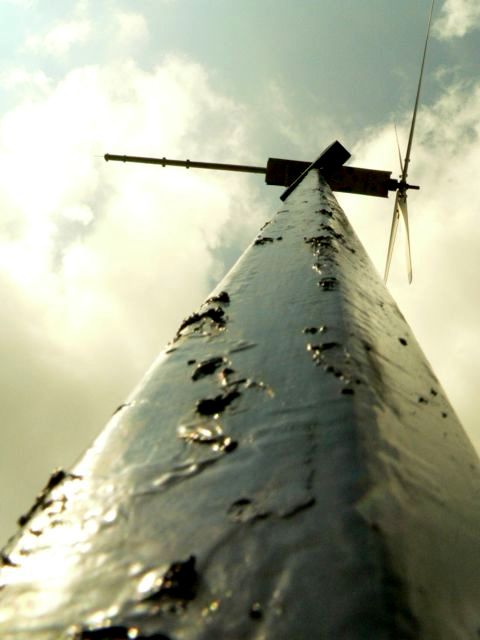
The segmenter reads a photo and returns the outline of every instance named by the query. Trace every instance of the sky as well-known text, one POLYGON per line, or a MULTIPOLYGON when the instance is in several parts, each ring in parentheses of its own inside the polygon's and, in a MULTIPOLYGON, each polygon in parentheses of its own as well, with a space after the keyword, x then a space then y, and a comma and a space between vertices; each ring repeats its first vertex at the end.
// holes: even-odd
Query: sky
MULTIPOLYGON (((394 122, 405 152, 431 0, 103 0, 0 0, 0 326, 0 405, 2 446, 0 450, 0 542, 15 531, 17 517, 27 510, 55 467, 70 468, 134 387, 157 354, 173 336, 180 321, 198 306, 279 206, 280 188, 265 186, 263 177, 104 162, 103 153, 116 153, 262 165, 271 156, 311 161, 336 138, 351 151, 353 165, 399 172, 394 122)), ((475 447, 480 451, 480 425, 477 418, 480 375, 480 269, 480 201, 477 175, 480 167, 480 6, 476 0, 437 0, 409 175, 422 190, 409 192, 410 227, 414 270, 413 285, 407 285, 402 236, 398 238, 388 286, 426 353, 475 447)), ((337 196, 379 272, 383 271, 394 200, 341 195, 337 196)))

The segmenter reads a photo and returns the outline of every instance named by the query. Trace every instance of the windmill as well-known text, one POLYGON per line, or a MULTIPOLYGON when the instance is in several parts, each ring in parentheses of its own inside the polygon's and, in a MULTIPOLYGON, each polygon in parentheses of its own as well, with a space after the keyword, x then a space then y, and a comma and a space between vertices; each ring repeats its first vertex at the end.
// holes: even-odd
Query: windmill
MULTIPOLYGON (((336 141, 311 164, 275 159, 256 169, 274 183, 286 185, 281 207, 203 304, 181 323, 173 339, 73 470, 54 474, 21 521, 22 529, 2 552, 0 576, 0 636, 6 640, 175 640, 246 639, 305 640, 318 637, 351 640, 399 638, 469 640, 479 632, 480 555, 478 542, 480 463, 411 331, 373 267, 332 192, 332 187, 386 196, 399 185, 387 173, 342 166, 350 154, 336 141)), ((195 164, 151 158, 153 164, 195 164)), ((249 170, 231 164, 226 170, 249 170)))
POLYGON ((266 166, 255 166, 182 160, 113 154, 106 153, 104 157, 106 161, 115 161, 154 164, 165 166, 231 171, 260 174, 265 174, 266 184, 289 187, 280 198, 284 200, 311 168, 321 168, 333 191, 384 197, 388 197, 389 190, 396 192, 384 276, 385 284, 388 278, 400 216, 403 218, 405 230, 405 250, 408 280, 411 284, 413 275, 411 254, 407 199, 407 189, 419 189, 418 186, 408 184, 407 180, 424 69, 435 0, 432 0, 415 101, 405 157, 403 162, 396 126, 395 130, 400 169, 399 181, 391 179, 391 172, 365 169, 343 165, 350 157, 349 152, 337 141, 324 151, 314 163, 275 158, 269 158, 266 166))

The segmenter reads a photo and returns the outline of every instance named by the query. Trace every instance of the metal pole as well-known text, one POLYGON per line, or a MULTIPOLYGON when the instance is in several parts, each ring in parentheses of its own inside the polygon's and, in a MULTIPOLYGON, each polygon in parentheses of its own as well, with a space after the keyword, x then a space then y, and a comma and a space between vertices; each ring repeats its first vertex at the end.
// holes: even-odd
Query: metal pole
POLYGON ((175 166, 189 168, 220 170, 238 172, 243 172, 261 174, 266 174, 266 167, 251 166, 243 165, 219 163, 203 162, 187 160, 175 160, 163 158, 157 158, 125 155, 105 154, 105 161, 117 161, 135 163, 154 164, 164 166, 175 166))
POLYGON ((290 194, 279 211, 205 303, 181 323, 176 336, 71 473, 55 474, 23 520, 23 528, 3 552, 0 576, 0 634, 2 640, 113 639, 229 640, 265 638, 279 640, 389 640, 393 638, 424 640, 472 640, 480 627, 479 461, 409 327, 375 271, 326 182, 314 167, 290 194))

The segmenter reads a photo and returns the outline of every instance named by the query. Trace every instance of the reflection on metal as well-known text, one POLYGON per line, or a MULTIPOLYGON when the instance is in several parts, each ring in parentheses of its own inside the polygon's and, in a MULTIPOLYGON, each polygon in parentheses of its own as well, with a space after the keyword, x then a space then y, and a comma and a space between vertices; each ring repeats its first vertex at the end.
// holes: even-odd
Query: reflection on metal
MULTIPOLYGON (((326 149, 315 163, 276 158, 269 158, 266 167, 218 163, 176 160, 138 156, 107 154, 104 157, 106 161, 117 161, 182 167, 264 174, 266 184, 293 188, 304 172, 314 166, 322 169, 322 173, 327 180, 331 189, 336 191, 381 197, 388 197, 389 191, 396 191, 399 187, 399 182, 391 177, 391 172, 342 166, 350 157, 350 153, 337 141, 326 149), (323 164, 318 162, 323 159, 323 164)), ((408 188, 419 189, 418 186, 408 185, 408 188)))
POLYGON ((182 323, 176 336, 71 473, 55 476, 25 520, 23 528, 4 550, 0 575, 0 637, 4 640, 114 639, 227 640, 252 639, 371 639, 472 640, 480 631, 479 465, 477 457, 408 326, 375 272, 319 170, 312 168, 266 228, 203 306, 182 323))

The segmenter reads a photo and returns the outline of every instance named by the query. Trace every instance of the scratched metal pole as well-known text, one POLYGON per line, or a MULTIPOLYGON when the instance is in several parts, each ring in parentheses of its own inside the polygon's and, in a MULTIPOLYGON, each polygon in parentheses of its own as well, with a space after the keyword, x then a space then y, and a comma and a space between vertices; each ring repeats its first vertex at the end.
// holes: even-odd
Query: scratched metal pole
POLYGON ((477 637, 480 629, 480 477, 478 459, 407 324, 374 270, 319 170, 311 169, 288 197, 282 207, 203 306, 183 322, 173 340, 70 475, 54 477, 23 522, 23 529, 4 551, 0 599, 0 637, 5 640, 110 639, 237 640, 241 638, 358 640, 385 639, 464 640, 477 637))

